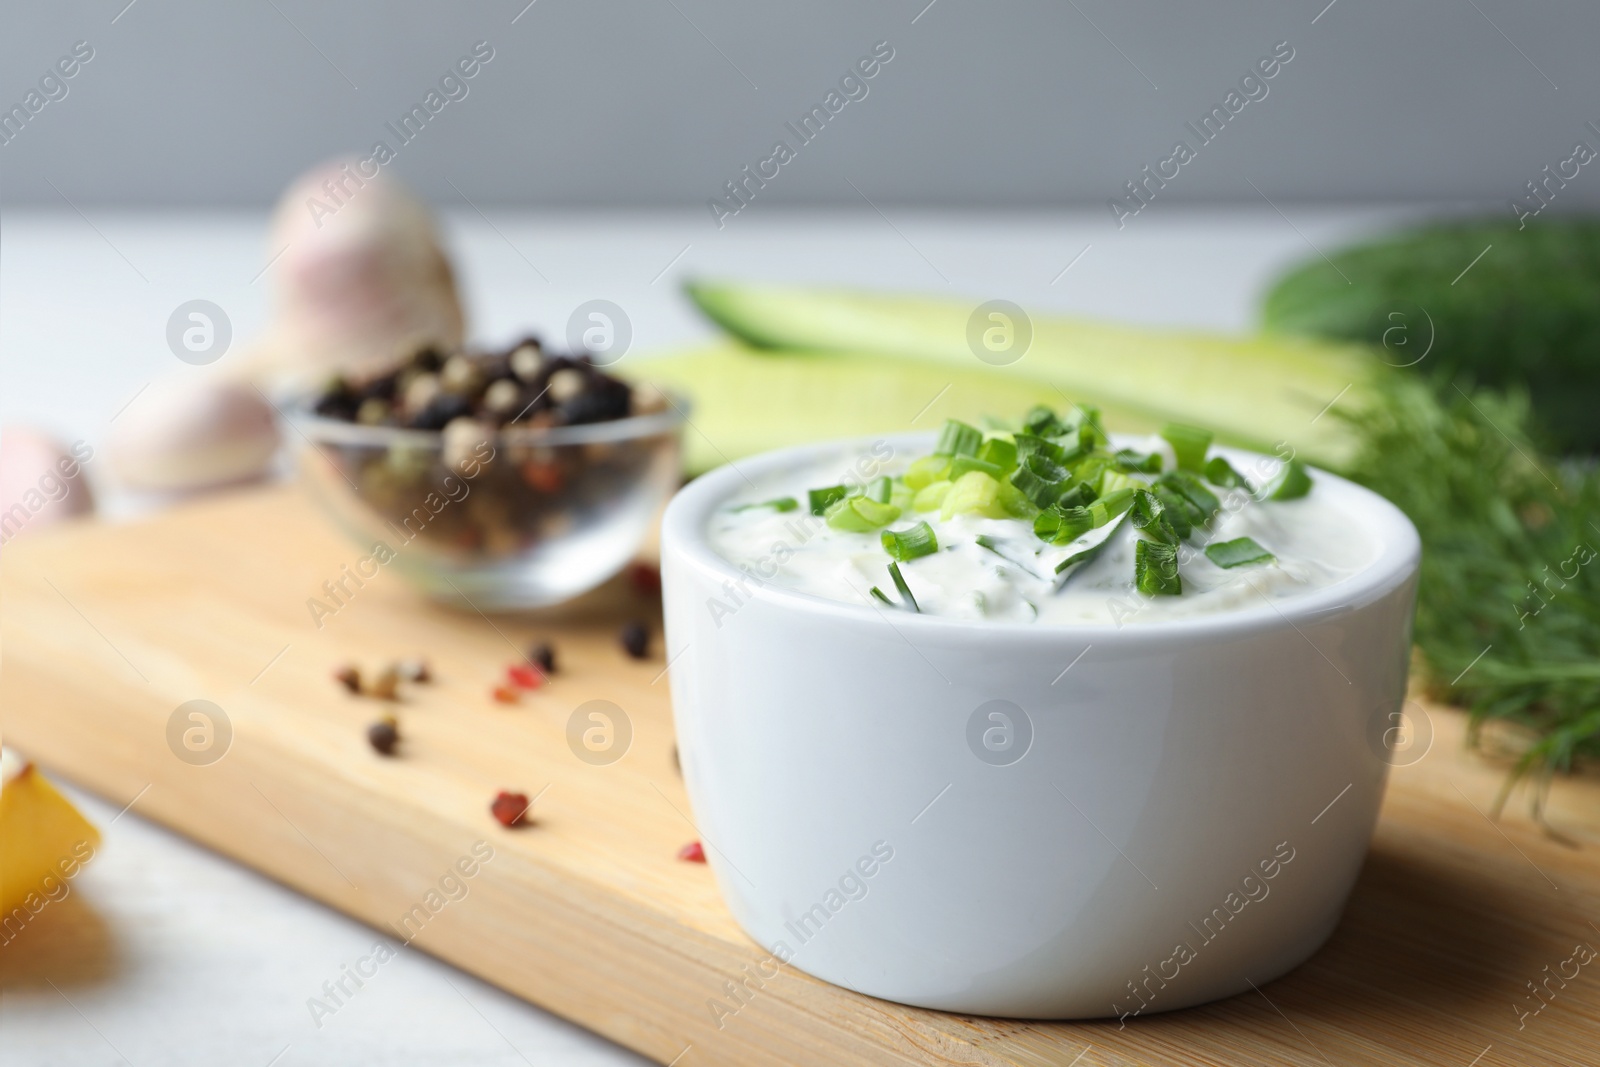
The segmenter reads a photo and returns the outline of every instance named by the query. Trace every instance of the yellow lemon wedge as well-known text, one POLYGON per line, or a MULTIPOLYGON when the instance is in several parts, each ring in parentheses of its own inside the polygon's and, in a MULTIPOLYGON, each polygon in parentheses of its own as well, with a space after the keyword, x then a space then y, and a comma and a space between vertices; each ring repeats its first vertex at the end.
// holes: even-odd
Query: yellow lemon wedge
POLYGON ((47 904, 64 898, 70 891, 69 882, 93 855, 101 839, 98 831, 33 766, 13 750, 0 747, 0 945, 13 939, 47 904))

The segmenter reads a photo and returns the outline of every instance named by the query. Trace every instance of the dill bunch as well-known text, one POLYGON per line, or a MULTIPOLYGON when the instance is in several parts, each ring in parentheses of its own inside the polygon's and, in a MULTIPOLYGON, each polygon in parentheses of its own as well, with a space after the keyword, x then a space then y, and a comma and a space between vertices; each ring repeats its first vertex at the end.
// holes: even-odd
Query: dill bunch
POLYGON ((1585 460, 1551 461, 1530 440, 1527 397, 1393 372, 1377 376, 1377 402, 1349 417, 1363 443, 1350 475, 1400 506, 1419 529, 1423 547, 1415 640, 1424 660, 1428 695, 1466 707, 1472 717, 1472 741, 1481 745, 1484 725, 1497 720, 1515 724, 1528 739, 1500 796, 1500 805, 1520 778, 1534 778, 1533 814, 1541 819, 1550 777, 1600 753, 1600 470, 1585 460))

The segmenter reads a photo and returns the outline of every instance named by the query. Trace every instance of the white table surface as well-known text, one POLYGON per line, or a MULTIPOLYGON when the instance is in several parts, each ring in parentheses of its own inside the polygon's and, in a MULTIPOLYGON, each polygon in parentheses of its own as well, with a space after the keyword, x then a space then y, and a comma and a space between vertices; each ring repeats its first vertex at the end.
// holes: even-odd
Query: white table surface
MULTIPOLYGON (((262 1065, 624 1064, 644 1062, 626 1051, 418 952, 404 951, 336 1015, 315 1027, 306 1003, 345 964, 370 951, 376 932, 139 818, 138 809, 72 792, 105 835, 103 851, 75 883, 75 892, 0 951, 0 1064, 262 1065)), ((1049 215, 745 214, 718 232, 705 214, 449 214, 444 221, 477 338, 497 343, 530 326, 558 338, 573 307, 603 297, 625 308, 634 326, 633 358, 712 335, 677 293, 676 282, 689 275, 868 285, 1012 300, 1035 312, 1051 308, 1145 323, 1243 329, 1252 321, 1260 290, 1276 268, 1417 209, 1262 207, 1255 210, 1144 212, 1119 232, 1103 212, 1049 215)), ((203 372, 178 362, 164 344, 166 318, 180 302, 199 297, 221 304, 232 320, 236 346, 264 327, 269 303, 264 215, 132 215, 90 210, 81 215, 8 213, 0 221, 0 420, 40 425, 66 438, 100 441, 110 418, 144 383, 163 375, 203 372)))

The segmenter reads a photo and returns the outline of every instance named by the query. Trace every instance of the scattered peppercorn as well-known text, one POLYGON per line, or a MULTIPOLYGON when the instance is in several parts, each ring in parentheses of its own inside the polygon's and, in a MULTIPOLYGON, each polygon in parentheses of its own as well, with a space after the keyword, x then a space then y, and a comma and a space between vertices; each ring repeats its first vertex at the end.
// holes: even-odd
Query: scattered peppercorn
POLYGON ((499 685, 492 688, 491 695, 495 701, 505 704, 516 704, 519 699, 517 690, 507 685, 499 685))
POLYGON ((648 654, 649 633, 643 622, 633 621, 624 626, 620 632, 619 639, 623 648, 630 657, 637 659, 645 659, 648 654))
POLYGON ((673 766, 675 770, 681 778, 682 772, 681 763, 678 746, 674 744, 671 750, 671 757, 673 766))
POLYGON ((345 664, 335 670, 332 676, 352 694, 359 694, 361 690, 361 679, 359 670, 354 664, 345 664))
POLYGON ((398 666, 398 671, 401 678, 406 681, 421 684, 426 684, 432 681, 431 671, 426 661, 419 658, 404 660, 398 666))
POLYGON ((523 689, 536 689, 543 685, 545 680, 544 675, 535 667, 529 664, 519 663, 510 665, 507 669, 507 675, 513 685, 523 689))
POLYGON ((507 828, 525 824, 525 814, 531 806, 530 800, 526 794, 501 790, 492 802, 490 810, 495 819, 507 828))
POLYGON ((677 859, 688 862, 705 863, 706 859, 702 843, 697 840, 687 844, 680 849, 677 855, 677 859))
POLYGON ((367 691, 368 695, 385 700, 398 700, 398 687, 400 679, 399 669, 393 664, 384 668, 372 682, 367 691))
POLYGON ((659 594, 661 587, 661 580, 659 568, 654 565, 643 562, 633 562, 628 569, 628 579, 636 592, 647 595, 659 594))
POLYGON ((540 668, 547 676, 556 672, 556 657, 554 647, 548 642, 541 641, 535 644, 530 648, 528 656, 529 660, 540 668))
POLYGON ((372 747, 382 755, 392 755, 400 739, 397 727, 393 719, 385 719, 374 723, 367 729, 367 737, 372 747))

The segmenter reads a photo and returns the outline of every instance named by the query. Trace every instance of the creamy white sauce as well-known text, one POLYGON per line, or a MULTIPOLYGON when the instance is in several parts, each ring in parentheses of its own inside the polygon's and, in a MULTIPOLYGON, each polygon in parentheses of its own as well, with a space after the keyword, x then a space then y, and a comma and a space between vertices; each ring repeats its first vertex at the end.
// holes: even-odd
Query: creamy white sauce
MULTIPOLYGON (((1315 486, 1307 496, 1291 501, 1256 501, 1243 491, 1212 488, 1224 505, 1208 527, 1197 528, 1180 550, 1181 595, 1146 596, 1134 588, 1135 533, 1130 522, 1120 522, 1103 550, 1091 561, 1076 567, 1062 586, 1055 572, 1056 564, 1104 535, 1102 528, 1069 545, 1049 545, 1034 535, 1031 520, 957 515, 942 521, 938 511, 906 511, 886 529, 902 530, 923 519, 935 530, 939 551, 899 565, 921 612, 954 618, 1118 625, 1208 614, 1294 597, 1352 576, 1376 559, 1378 542, 1366 528, 1315 486), (1204 555, 1204 545, 1249 536, 1274 555, 1276 561, 1223 569, 1204 555), (1003 556, 975 542, 982 533, 995 540, 1003 556)), ((863 451, 764 479, 732 498, 710 518, 708 533, 712 548, 759 583, 772 583, 836 601, 884 606, 869 594, 874 586, 899 605, 878 530, 866 533, 835 530, 806 509, 808 490, 902 473, 908 461, 886 461, 863 451), (734 509, 782 497, 793 497, 800 507, 786 513, 763 507, 734 509)), ((1118 440, 1116 445, 1163 453, 1170 470, 1172 454, 1161 438, 1118 440)), ((1252 467, 1246 475, 1260 485, 1274 470, 1252 467)))

